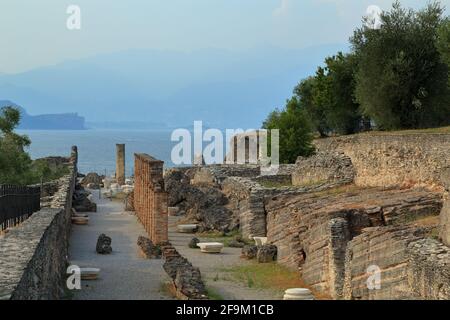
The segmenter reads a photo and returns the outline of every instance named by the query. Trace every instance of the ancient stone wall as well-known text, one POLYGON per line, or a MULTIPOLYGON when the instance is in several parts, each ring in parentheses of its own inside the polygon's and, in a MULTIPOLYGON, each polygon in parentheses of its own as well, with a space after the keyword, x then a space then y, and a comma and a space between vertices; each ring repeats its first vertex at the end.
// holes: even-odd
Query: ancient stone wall
POLYGON ((355 183, 360 186, 408 186, 420 184, 435 185, 440 185, 440 172, 445 168, 450 166, 450 134, 398 133, 371 133, 314 140, 319 151, 328 152, 342 152, 350 158, 356 170, 355 183))
POLYGON ((77 151, 75 146, 72 150, 69 167, 69 174, 59 180, 59 188, 52 196, 50 208, 45 208, 35 213, 28 219, 20 225, 10 230, 0 241, 0 299, 19 299, 28 300, 59 299, 64 296, 64 290, 68 253, 68 243, 70 234, 72 198, 75 186, 77 173, 77 151))
POLYGON ((266 215, 264 206, 265 202, 265 190, 257 183, 249 179, 237 177, 231 177, 223 181, 222 190, 228 200, 227 206, 233 213, 233 215, 239 224, 241 233, 244 238, 250 239, 256 236, 266 236, 266 215))
POLYGON ((341 153, 331 152, 317 152, 316 154, 308 158, 299 157, 296 162, 292 175, 292 184, 296 186, 312 185, 327 182, 334 182, 340 184, 348 184, 353 183, 355 176, 355 170, 349 157, 341 153))
POLYGON ((444 244, 450 247, 450 169, 447 169, 442 172, 441 176, 441 180, 444 186, 445 191, 444 192, 444 201, 442 210, 440 216, 440 237, 444 244))
POLYGON ((271 199, 265 206, 267 217, 267 235, 269 243, 276 245, 278 249, 278 262, 293 269, 299 269, 304 281, 318 291, 325 292, 336 298, 342 297, 345 269, 345 256, 348 243, 356 236, 360 234, 362 229, 369 227, 389 225, 395 225, 407 217, 420 218, 439 214, 442 205, 441 194, 423 190, 387 190, 370 188, 361 190, 346 191, 332 190, 294 195, 290 194, 279 195, 271 199))
POLYGON ((168 241, 168 196, 164 186, 163 169, 164 162, 145 154, 135 154, 135 170, 134 207, 138 218, 146 230, 152 242, 156 244, 164 243, 168 241))
POLYGON ((349 242, 347 249, 345 265, 344 298, 349 300, 358 299, 370 300, 391 299, 439 299, 446 300, 450 299, 450 249, 437 241, 423 236, 426 230, 419 228, 397 227, 387 227, 369 228, 349 242))

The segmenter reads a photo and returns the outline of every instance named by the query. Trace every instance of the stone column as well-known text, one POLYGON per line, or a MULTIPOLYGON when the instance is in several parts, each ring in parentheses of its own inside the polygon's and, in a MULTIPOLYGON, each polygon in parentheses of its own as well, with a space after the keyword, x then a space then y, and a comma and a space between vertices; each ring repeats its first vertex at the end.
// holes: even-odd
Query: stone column
POLYGON ((120 185, 124 185, 125 183, 125 144, 116 144, 116 179, 118 184, 120 185))

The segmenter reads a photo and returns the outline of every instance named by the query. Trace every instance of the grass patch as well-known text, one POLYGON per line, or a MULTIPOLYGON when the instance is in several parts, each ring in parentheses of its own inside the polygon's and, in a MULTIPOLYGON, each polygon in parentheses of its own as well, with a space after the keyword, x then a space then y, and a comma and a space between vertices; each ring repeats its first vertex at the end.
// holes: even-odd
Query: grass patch
POLYGON ((432 228, 428 234, 427 237, 435 240, 440 241, 439 230, 440 229, 436 226, 437 227, 432 228))
MULTIPOLYGON (((238 230, 237 230, 224 234, 223 232, 215 231, 209 231, 195 234, 196 237, 203 239, 206 241, 215 242, 219 242, 223 243, 225 247, 228 247, 230 243, 231 242, 240 234, 238 230)), ((249 239, 242 239, 241 241, 245 243, 246 244, 254 244, 254 241, 253 241, 249 239)))
MULTIPOLYGON (((390 131, 373 130, 373 131, 364 132, 353 134, 354 135, 371 135, 375 136, 380 135, 397 135, 420 134, 450 134, 450 126, 445 126, 447 127, 441 127, 421 129, 410 129, 390 131)), ((315 139, 319 140, 328 138, 328 137, 324 137, 316 136, 315 139)), ((346 135, 332 135, 329 137, 341 137, 346 135)), ((350 136, 352 135, 347 135, 350 136)))
POLYGON ((439 223, 439 215, 436 215, 423 217, 415 215, 410 215, 406 217, 405 223, 420 227, 428 227, 437 226, 439 223))
POLYGON ((248 287, 252 287, 264 289, 271 289, 284 290, 291 287, 304 287, 305 285, 300 278, 298 273, 276 263, 260 263, 252 262, 248 264, 235 266, 224 271, 230 272, 235 279, 240 281, 246 283, 248 287))
POLYGON ((309 288, 318 299, 330 299, 330 297, 317 293, 304 283, 298 272, 287 268, 275 262, 271 263, 262 263, 250 262, 249 264, 234 266, 235 267, 225 269, 224 271, 229 272, 235 280, 245 284, 248 288, 265 289, 271 289, 280 292, 282 295, 287 288, 309 288))
POLYGON ((364 188, 359 187, 353 184, 349 184, 351 185, 345 185, 321 191, 314 192, 310 193, 313 197, 317 197, 328 196, 338 195, 346 193, 354 193, 361 192, 364 188))
POLYGON ((210 287, 207 287, 206 289, 207 295, 210 300, 224 300, 223 296, 222 296, 214 289, 210 287))

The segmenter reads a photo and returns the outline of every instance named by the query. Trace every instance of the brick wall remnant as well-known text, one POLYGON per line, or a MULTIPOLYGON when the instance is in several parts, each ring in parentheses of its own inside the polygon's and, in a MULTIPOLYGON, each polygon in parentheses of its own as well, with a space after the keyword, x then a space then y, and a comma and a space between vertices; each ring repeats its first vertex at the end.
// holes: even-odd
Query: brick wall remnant
POLYGON ((146 154, 135 154, 135 171, 134 206, 137 217, 143 225, 147 232, 151 241, 155 244, 160 244, 168 241, 168 196, 164 187, 163 168, 164 162, 156 159, 146 154))

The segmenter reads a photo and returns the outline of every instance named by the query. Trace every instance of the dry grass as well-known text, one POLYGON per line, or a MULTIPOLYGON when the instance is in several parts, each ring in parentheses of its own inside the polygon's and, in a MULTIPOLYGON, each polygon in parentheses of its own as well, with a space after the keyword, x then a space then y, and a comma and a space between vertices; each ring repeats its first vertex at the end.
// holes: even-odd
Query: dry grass
POLYGON ((332 299, 328 296, 317 292, 303 282, 298 273, 300 272, 294 271, 276 263, 260 263, 252 262, 248 264, 241 265, 226 269, 224 271, 229 272, 235 280, 245 283, 248 287, 252 287, 262 289, 270 289, 278 291, 282 294, 287 288, 309 288, 317 299, 322 300, 327 300, 332 299))
POLYGON ((421 218, 415 220, 410 222, 409 224, 419 227, 430 227, 437 226, 439 223, 439 217, 437 214, 436 216, 432 216, 421 218))
POLYGON ((375 131, 375 133, 390 134, 422 134, 420 133, 427 134, 446 134, 450 133, 450 125, 446 127, 431 128, 425 129, 407 130, 403 130, 387 132, 379 132, 375 131))

